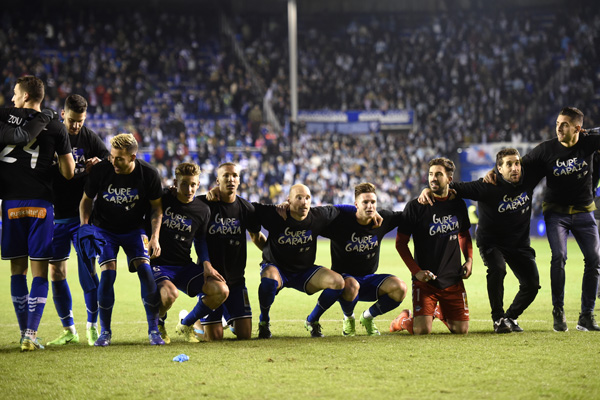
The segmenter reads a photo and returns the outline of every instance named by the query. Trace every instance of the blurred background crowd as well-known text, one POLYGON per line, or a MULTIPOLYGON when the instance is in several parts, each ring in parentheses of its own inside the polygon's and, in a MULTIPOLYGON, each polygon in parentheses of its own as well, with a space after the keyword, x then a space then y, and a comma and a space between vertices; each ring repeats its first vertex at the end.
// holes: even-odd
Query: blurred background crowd
POLYGON ((60 8, 41 2, 36 12, 12 5, 0 10, 0 106, 11 106, 12 89, 18 76, 34 74, 46 83, 45 106, 60 110, 67 95, 79 93, 89 101, 87 125, 107 141, 118 132, 135 134, 147 159, 157 166, 166 184, 172 179, 175 166, 182 161, 195 161, 203 167, 202 191, 214 184, 216 166, 225 161, 236 161, 244 168, 241 195, 253 201, 282 202, 291 183, 303 182, 311 188, 316 203, 353 203, 353 185, 366 180, 377 184, 381 206, 400 209, 426 185, 426 161, 441 154, 455 160, 458 149, 474 144, 496 142, 537 142, 553 137, 555 116, 564 105, 579 107, 586 115, 585 127, 600 123, 600 7, 597 1, 553 2, 532 7, 454 8, 447 10, 375 13, 302 13, 302 1, 298 5, 298 89, 300 110, 414 110, 415 122, 411 129, 399 132, 368 131, 350 134, 332 132, 308 133, 301 124, 290 123, 288 31, 284 1, 270 11, 238 13, 213 1, 191 9, 152 2, 147 8, 131 1, 114 8, 67 2, 60 8))

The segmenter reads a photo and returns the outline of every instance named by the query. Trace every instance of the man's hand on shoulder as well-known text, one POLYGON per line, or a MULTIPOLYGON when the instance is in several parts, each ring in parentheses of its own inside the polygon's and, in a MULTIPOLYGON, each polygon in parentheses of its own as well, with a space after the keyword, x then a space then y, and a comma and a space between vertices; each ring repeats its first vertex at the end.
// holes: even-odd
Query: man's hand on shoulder
POLYGON ((220 201, 220 190, 218 186, 216 187, 210 188, 206 194, 206 197, 208 201, 212 202, 216 202, 220 201))

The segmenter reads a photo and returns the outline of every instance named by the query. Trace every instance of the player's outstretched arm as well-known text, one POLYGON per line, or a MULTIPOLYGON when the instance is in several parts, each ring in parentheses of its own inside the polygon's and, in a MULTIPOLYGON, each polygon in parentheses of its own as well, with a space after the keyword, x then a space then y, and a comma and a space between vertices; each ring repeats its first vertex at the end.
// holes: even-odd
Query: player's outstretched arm
POLYGON ((49 109, 46 109, 41 112, 36 114, 25 126, 12 126, 3 122, 0 122, 0 145, 23 145, 30 142, 37 137, 52 119, 53 111, 49 109))
POLYGON ((151 215, 151 237, 149 243, 149 253, 151 258, 155 258, 160 256, 161 252, 161 248, 159 242, 160 227, 162 220, 162 202, 161 198, 159 198, 154 200, 150 200, 152 210, 151 215))

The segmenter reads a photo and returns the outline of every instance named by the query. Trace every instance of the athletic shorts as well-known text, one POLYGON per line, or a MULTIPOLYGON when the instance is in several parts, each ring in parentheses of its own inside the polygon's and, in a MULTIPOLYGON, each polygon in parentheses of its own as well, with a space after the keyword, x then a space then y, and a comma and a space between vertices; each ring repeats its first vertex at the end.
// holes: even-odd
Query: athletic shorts
POLYGON ((50 260, 52 256, 52 242, 54 219, 54 208, 50 202, 43 200, 5 200, 2 204, 2 237, 1 241, 2 259, 9 260, 28 256, 32 260, 39 261, 50 260))
POLYGON ((379 297, 378 293, 380 287, 386 279, 394 275, 389 274, 371 274, 363 276, 355 276, 348 274, 341 274, 344 279, 348 278, 352 278, 356 280, 360 286, 358 296, 358 301, 377 301, 379 297))
POLYGON ((202 325, 214 324, 221 323, 223 315, 229 325, 233 325, 234 321, 239 319, 250 318, 252 317, 252 313, 249 300, 247 288, 244 286, 238 286, 236 287, 230 288, 229 296, 224 303, 205 318, 201 319, 202 325))
POLYGON ((195 297, 202 292, 202 288, 204 284, 203 269, 195 263, 191 263, 185 266, 162 266, 152 265, 152 268, 154 279, 157 284, 161 281, 166 279, 172 282, 178 289, 191 297, 195 297))
POLYGON ((77 218, 62 220, 55 220, 52 245, 52 258, 50 262, 55 263, 69 259, 71 248, 71 244, 75 242, 77 238, 77 234, 80 224, 79 218, 77 218))
POLYGON ((96 227, 96 231, 99 236, 107 242, 102 249, 99 259, 100 266, 112 261, 116 261, 120 246, 122 247, 127 257, 127 261, 130 272, 136 272, 133 262, 137 260, 144 260, 149 264, 148 242, 148 238, 143 229, 136 229, 127 233, 119 234, 115 233, 96 227))
POLYGON ((459 321, 469 321, 469 313, 467 296, 463 281, 444 289, 439 289, 427 283, 414 280, 412 293, 413 297, 414 316, 434 316, 435 306, 439 303, 442 313, 446 320, 459 321))
POLYGON ((267 267, 271 266, 277 269, 282 280, 282 288, 293 288, 299 291, 306 293, 306 286, 310 280, 319 269, 324 268, 321 266, 315 265, 307 270, 297 273, 284 272, 278 267, 274 264, 270 263, 261 263, 261 272, 267 267))

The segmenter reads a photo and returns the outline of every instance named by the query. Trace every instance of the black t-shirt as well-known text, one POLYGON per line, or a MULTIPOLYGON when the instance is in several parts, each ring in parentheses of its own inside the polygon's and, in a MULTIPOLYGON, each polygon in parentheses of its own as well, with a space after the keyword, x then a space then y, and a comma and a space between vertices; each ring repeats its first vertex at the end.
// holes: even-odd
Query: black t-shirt
POLYGON ((55 211, 55 218, 58 219, 70 218, 79 216, 79 206, 83 193, 84 188, 88 175, 85 169, 85 165, 86 161, 94 157, 102 159, 107 159, 110 154, 103 142, 93 131, 84 126, 77 135, 69 135, 70 142, 75 163, 75 176, 70 180, 66 180, 60 173, 58 168, 54 168, 53 200, 55 211))
POLYGON ((414 246, 414 258, 418 266, 423 270, 428 270, 437 275, 437 279, 427 282, 438 288, 443 289, 458 283, 462 278, 462 270, 461 253, 458 238, 458 233, 467 231, 470 227, 466 205, 462 199, 458 199, 442 201, 438 199, 433 206, 419 204, 416 198, 408 203, 403 212, 403 220, 397 232, 413 236, 414 246))
POLYGON ((600 148, 600 136, 588 136, 580 134, 578 142, 570 148, 561 145, 557 138, 543 142, 523 157, 523 163, 530 163, 541 170, 546 177, 547 190, 545 192, 544 201, 550 203, 566 206, 584 207, 589 205, 593 202, 592 181, 592 157, 594 152, 600 148))
POLYGON ((159 242, 162 250, 160 256, 151 260, 151 265, 185 266, 193 262, 191 255, 191 248, 195 239, 200 240, 205 237, 210 214, 209 207, 197 198, 189 203, 182 203, 167 189, 163 191, 162 202, 163 214, 160 232, 159 242))
POLYGON ((534 189, 541 177, 530 174, 523 168, 522 180, 516 184, 509 183, 497 172, 497 185, 485 183, 481 180, 470 182, 455 182, 450 186, 456 190, 459 196, 465 198, 478 201, 479 219, 477 231, 477 241, 479 246, 498 246, 516 249, 530 246, 530 234, 531 206, 534 189))
POLYGON ((124 233, 144 227, 144 216, 150 209, 150 200, 156 200, 162 197, 162 189, 159 175, 156 169, 145 161, 135 159, 135 169, 129 174, 116 174, 110 161, 105 160, 93 166, 90 173, 84 189, 87 196, 92 198, 96 197, 92 214, 92 223, 101 228, 116 233, 124 233))
POLYGON ((401 221, 402 213, 385 210, 378 210, 379 214, 383 217, 383 222, 381 227, 373 229, 372 224, 366 225, 358 224, 355 212, 341 211, 337 218, 322 232, 322 236, 332 239, 330 244, 332 264, 332 270, 339 273, 345 273, 355 276, 362 276, 375 273, 378 268, 381 241, 386 234, 398 226, 401 221))
POLYGON ((263 262, 274 264, 284 272, 293 273, 302 272, 314 266, 317 246, 317 236, 339 215, 339 210, 332 206, 311 207, 307 217, 301 221, 297 221, 288 214, 287 220, 283 220, 277 213, 275 206, 254 203, 258 220, 269 233, 266 246, 263 250, 263 262))
MULTIPOLYGON (((71 150, 66 129, 63 124, 56 120, 52 120, 36 138, 25 145, 5 145, 0 152, 0 188, 3 200, 16 200, 39 199, 52 202, 52 166, 55 154, 62 155, 69 154, 71 150)), ((31 114, 37 114, 36 110, 17 108, 2 108, 0 112, 0 121, 7 123, 12 126, 23 126, 31 114)))
POLYGON ((247 258, 247 249, 246 230, 255 233, 260 232, 260 227, 254 215, 255 210, 254 206, 238 195, 233 203, 217 202, 210 202, 206 200, 206 196, 202 195, 198 198, 209 206, 211 214, 208 225, 206 238, 209 252, 209 257, 214 268, 223 276, 230 287, 245 285, 245 280, 244 276, 247 258))

